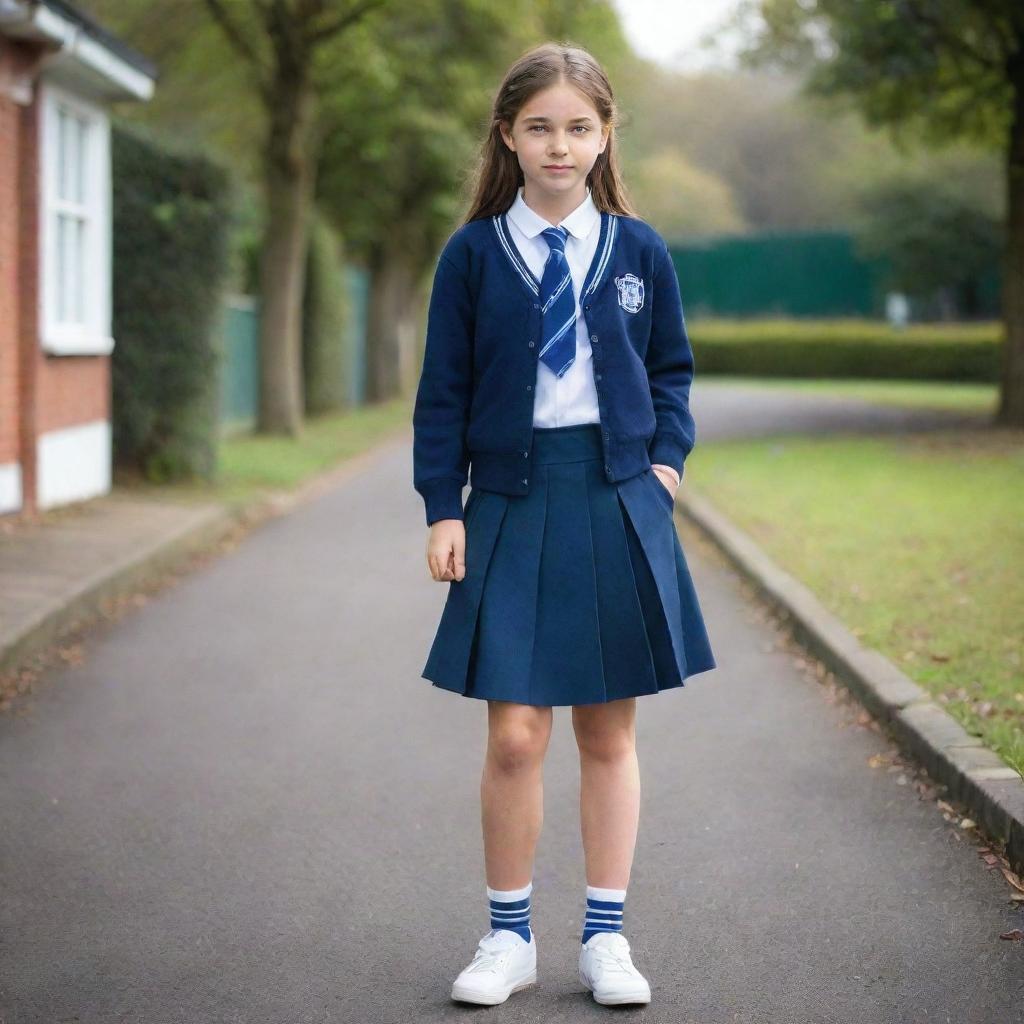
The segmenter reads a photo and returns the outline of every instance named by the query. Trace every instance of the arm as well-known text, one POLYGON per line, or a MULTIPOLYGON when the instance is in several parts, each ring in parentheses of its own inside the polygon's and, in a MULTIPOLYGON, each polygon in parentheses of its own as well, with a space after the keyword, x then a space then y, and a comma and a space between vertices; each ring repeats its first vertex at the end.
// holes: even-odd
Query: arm
POLYGON ((458 257, 448 244, 439 258, 435 272, 428 312, 424 359, 413 412, 414 439, 413 444, 414 488, 424 498, 427 526, 441 519, 463 519, 462 490, 468 479, 469 457, 466 440, 471 398, 474 318, 466 274, 454 261, 458 257))
POLYGON ((689 409, 689 394, 694 368, 692 349, 686 330, 678 280, 667 246, 662 241, 655 256, 651 333, 645 361, 657 425, 648 447, 651 462, 674 470, 681 481, 684 470, 684 461, 696 443, 695 424, 689 409))

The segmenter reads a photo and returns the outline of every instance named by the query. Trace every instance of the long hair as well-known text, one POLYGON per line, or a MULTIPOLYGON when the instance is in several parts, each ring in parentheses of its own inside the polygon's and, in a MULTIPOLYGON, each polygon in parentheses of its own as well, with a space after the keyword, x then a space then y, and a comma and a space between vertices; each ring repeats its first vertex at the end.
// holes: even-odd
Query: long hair
POLYGON ((511 206, 524 179, 517 156, 505 143, 499 130, 503 121, 510 129, 521 109, 535 93, 564 80, 586 96, 598 113, 603 127, 608 127, 608 139, 587 178, 593 201, 599 210, 636 217, 618 168, 615 131, 620 121, 609 80, 597 60, 585 49, 571 45, 548 42, 532 48, 520 56, 506 73, 495 98, 486 137, 483 142, 474 177, 473 198, 463 224, 504 212, 511 206))

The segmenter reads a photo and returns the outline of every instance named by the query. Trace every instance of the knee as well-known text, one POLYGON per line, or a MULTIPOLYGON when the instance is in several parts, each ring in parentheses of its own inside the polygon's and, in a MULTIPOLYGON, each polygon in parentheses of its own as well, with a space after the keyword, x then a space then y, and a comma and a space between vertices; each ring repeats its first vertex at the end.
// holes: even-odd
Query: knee
POLYGON ((635 755, 635 737, 632 728, 599 729, 579 729, 576 733, 577 743, 581 757, 601 763, 616 764, 635 755))
POLYGON ((503 728, 491 734, 488 741, 488 755, 493 766, 502 773, 511 774, 535 767, 542 758, 544 749, 544 736, 527 726, 516 725, 503 728))

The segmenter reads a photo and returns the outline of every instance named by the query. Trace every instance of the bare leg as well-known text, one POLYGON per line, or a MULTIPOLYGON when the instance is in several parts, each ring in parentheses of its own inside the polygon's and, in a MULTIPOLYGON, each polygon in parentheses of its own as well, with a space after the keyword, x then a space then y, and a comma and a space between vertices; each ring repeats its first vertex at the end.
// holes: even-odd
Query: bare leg
POLYGON ((543 822, 542 768, 552 729, 552 709, 491 699, 488 703, 488 743, 480 790, 487 885, 494 889, 509 890, 524 887, 532 878, 535 850, 543 822))
POLYGON ((619 889, 627 889, 637 837, 641 789, 635 742, 636 698, 628 698, 601 704, 573 706, 573 725, 580 754, 581 776, 580 803, 581 829, 585 856, 586 880, 589 885, 619 889))

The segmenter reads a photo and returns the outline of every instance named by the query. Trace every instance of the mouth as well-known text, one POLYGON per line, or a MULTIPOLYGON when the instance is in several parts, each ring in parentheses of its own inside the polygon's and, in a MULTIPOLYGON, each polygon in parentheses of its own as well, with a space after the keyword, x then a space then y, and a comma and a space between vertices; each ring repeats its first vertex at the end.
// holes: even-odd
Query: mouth
POLYGON ((551 171, 565 171, 570 170, 573 168, 569 165, 542 165, 544 169, 551 171))

